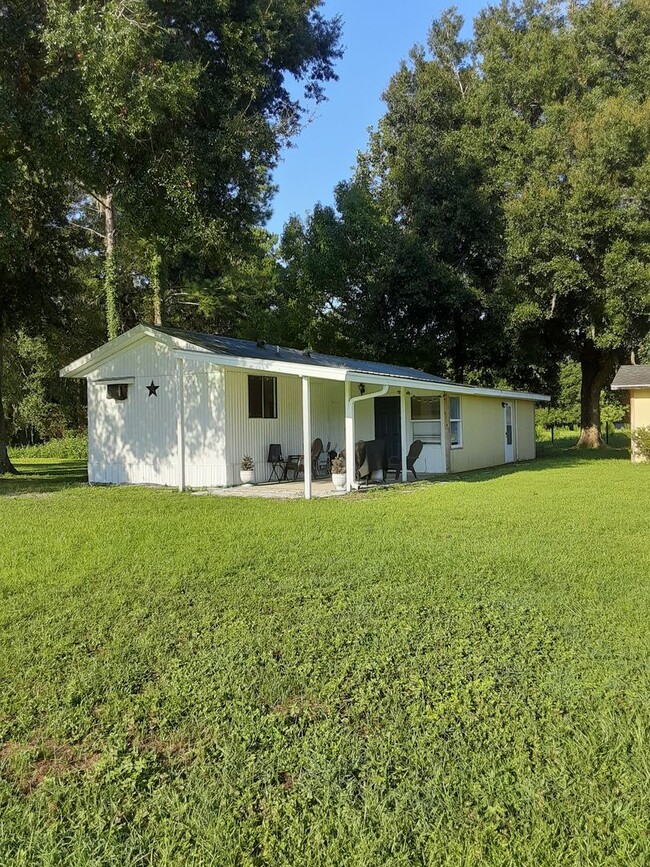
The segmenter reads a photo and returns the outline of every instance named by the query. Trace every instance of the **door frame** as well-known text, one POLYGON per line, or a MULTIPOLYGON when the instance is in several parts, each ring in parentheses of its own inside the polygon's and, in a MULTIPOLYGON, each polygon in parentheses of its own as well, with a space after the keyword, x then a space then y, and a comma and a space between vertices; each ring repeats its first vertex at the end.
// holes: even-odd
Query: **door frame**
POLYGON ((503 413, 504 441, 504 463, 515 463, 515 423, 514 403, 511 401, 502 401, 503 413), (508 423, 508 415, 511 417, 508 423))
MULTIPOLYGON (((388 455, 389 459, 393 458, 397 458, 401 459, 401 455, 404 444, 402 443, 401 420, 401 406, 400 395, 393 395, 389 394, 378 397, 373 401, 373 412, 374 434, 375 438, 386 438, 380 435, 377 430, 377 415, 381 413, 381 407, 387 407, 386 401, 391 401, 390 406, 397 406, 397 411, 394 417, 397 422, 396 434, 393 438, 399 442, 399 455, 388 455), (377 403, 381 401, 385 403, 377 403)), ((387 446, 389 453, 390 451, 387 442, 387 446)))

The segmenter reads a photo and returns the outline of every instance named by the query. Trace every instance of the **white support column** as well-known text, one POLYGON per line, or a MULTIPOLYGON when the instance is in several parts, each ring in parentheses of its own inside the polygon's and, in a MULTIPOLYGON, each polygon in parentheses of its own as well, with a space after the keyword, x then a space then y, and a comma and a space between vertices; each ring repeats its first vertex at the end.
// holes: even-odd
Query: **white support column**
POLYGON ((185 436, 184 413, 184 359, 177 357, 177 434, 178 466, 178 490, 182 492, 185 488, 185 436))
POLYGON ((400 387, 400 410, 401 432, 401 478, 402 482, 408 481, 407 460, 407 454, 408 450, 407 443, 407 396, 405 387, 400 387))
POLYGON ((304 496, 308 501, 312 496, 312 471, 311 448, 311 422, 310 377, 302 377, 302 403, 303 425, 303 442, 304 496))
POLYGON ((352 401, 352 384, 346 380, 345 385, 345 440, 346 462, 346 489, 349 493, 353 488, 355 479, 355 422, 354 415, 355 407, 352 401))
POLYGON ((444 464, 444 473, 451 473, 451 438, 450 415, 450 410, 449 395, 445 394, 441 398, 442 428, 442 432, 444 464))

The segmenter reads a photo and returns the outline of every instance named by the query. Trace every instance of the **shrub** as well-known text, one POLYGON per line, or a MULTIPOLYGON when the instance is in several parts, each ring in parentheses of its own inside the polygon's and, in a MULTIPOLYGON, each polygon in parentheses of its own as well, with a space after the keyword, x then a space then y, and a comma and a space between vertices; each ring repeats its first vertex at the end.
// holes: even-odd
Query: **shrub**
POLYGON ((638 453, 645 458, 650 460, 650 426, 636 428, 631 434, 632 441, 638 453))
POLYGON ((333 459, 331 466, 331 474, 344 474, 346 471, 345 463, 345 459, 339 455, 333 459))
POLYGON ((17 447, 10 450, 11 456, 19 460, 44 458, 55 459, 68 459, 87 460, 88 452, 87 434, 71 433, 59 438, 54 438, 42 444, 17 447))
POLYGON ((241 471, 252 471, 254 468, 254 462, 252 458, 248 455, 244 455, 241 461, 240 466, 241 471))

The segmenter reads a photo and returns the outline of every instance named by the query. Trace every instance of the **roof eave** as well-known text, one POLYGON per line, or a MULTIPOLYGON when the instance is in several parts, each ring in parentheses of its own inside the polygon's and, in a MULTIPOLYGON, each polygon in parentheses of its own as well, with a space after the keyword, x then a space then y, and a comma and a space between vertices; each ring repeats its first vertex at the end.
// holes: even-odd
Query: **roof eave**
MULTIPOLYGON (((168 335, 154 327, 143 324, 138 324, 133 328, 106 343, 89 353, 77 359, 59 371, 59 376, 63 378, 85 378, 91 373, 114 356, 134 345, 144 337, 149 337, 172 348, 181 348, 193 345, 178 338, 168 335)), ((196 347, 197 354, 207 355, 209 351, 196 347)))
POLYGON ((494 397, 504 399, 515 399, 539 402, 550 402, 550 396, 525 392, 512 391, 460 385, 452 382, 421 379, 416 377, 400 376, 389 374, 368 374, 357 371, 349 371, 346 379, 350 381, 377 384, 384 384, 388 379, 395 385, 416 388, 424 388, 442 393, 475 396, 494 397))

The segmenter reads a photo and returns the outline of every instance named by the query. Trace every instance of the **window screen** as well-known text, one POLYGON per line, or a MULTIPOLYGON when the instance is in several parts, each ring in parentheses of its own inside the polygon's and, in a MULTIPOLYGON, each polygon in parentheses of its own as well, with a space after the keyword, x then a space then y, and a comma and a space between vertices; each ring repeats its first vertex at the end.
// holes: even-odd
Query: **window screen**
POLYGON ((411 416, 414 439, 419 439, 425 442, 441 443, 441 411, 440 396, 419 396, 411 398, 411 416))
POLYGON ((462 429, 461 406, 461 402, 459 397, 450 397, 449 401, 450 419, 450 425, 451 445, 457 447, 462 447, 462 429))

